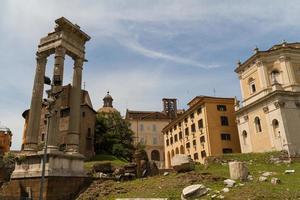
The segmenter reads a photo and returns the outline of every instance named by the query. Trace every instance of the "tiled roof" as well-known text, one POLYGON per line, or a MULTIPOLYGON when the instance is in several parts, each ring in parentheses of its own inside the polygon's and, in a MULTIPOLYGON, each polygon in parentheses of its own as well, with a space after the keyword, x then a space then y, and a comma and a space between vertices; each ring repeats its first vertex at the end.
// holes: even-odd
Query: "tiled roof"
POLYGON ((164 112, 154 111, 135 111, 127 110, 126 113, 126 119, 134 119, 143 120, 150 119, 148 120, 155 119, 170 119, 164 112))

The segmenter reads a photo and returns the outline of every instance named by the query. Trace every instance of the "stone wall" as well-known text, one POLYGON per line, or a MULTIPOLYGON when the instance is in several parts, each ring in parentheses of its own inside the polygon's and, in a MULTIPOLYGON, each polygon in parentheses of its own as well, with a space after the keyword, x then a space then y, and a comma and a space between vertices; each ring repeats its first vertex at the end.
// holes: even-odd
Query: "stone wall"
MULTIPOLYGON (((46 177, 44 187, 45 185, 43 196, 45 200, 71 200, 75 199, 77 195, 91 183, 91 179, 86 177, 46 177)), ((28 197, 28 188, 30 188, 32 195, 32 199, 39 199, 40 182, 41 178, 31 178, 29 179, 18 179, 12 180, 8 183, 3 186, 0 190, 0 199, 11 200, 19 200, 23 197, 28 197)))

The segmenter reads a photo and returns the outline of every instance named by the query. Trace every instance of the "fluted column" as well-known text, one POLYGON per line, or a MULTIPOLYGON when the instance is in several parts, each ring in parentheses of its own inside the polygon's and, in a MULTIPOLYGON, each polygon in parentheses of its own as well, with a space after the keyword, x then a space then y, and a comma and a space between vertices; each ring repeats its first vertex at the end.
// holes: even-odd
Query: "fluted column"
POLYGON ((28 125, 28 127, 26 131, 25 140, 24 150, 27 151, 36 151, 37 149, 38 137, 40 126, 41 113, 44 84, 44 79, 47 60, 47 55, 37 53, 37 57, 36 58, 37 64, 35 76, 33 89, 31 103, 29 114, 28 125))
POLYGON ((59 123, 60 115, 61 99, 60 95, 58 95, 62 90, 63 79, 64 63, 66 50, 62 47, 57 47, 55 50, 54 72, 53 75, 51 93, 50 95, 57 99, 56 100, 52 110, 51 111, 51 117, 49 121, 48 140, 48 148, 51 152, 52 149, 57 151, 58 147, 59 123))
POLYGON ((84 60, 81 58, 76 58, 74 63, 73 78, 72 88, 71 92, 70 107, 69 129, 67 141, 67 152, 71 153, 74 152, 74 153, 78 152, 79 139, 80 129, 80 108, 81 92, 82 72, 82 68, 84 60))

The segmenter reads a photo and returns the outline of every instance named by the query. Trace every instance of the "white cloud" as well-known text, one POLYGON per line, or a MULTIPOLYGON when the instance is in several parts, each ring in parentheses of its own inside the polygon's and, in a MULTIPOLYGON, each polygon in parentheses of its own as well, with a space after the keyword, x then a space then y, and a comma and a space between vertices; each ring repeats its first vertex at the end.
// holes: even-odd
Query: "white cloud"
MULTIPOLYGON (((137 57, 141 55, 149 61, 161 61, 162 65, 171 68, 173 64, 180 65, 196 71, 200 68, 211 68, 218 67, 213 63, 218 63, 218 58, 203 63, 197 52, 201 47, 192 45, 184 46, 174 45, 171 50, 158 44, 164 40, 156 41, 152 46, 144 43, 142 30, 151 37, 160 38, 168 38, 172 43, 177 44, 177 40, 172 40, 175 36, 196 31, 200 29, 210 35, 215 35, 215 32, 208 32, 210 27, 205 27, 211 23, 229 21, 240 27, 252 27, 254 34, 262 34, 286 31, 290 29, 284 27, 297 27, 300 19, 300 4, 296 1, 276 1, 272 0, 258 1, 238 1, 156 0, 96 1, 72 0, 74 1, 58 0, 47 1, 43 0, 3 0, 0 7, 0 33, 2 39, 0 43, 0 71, 2 83, 0 87, 1 97, 0 101, 1 121, 5 125, 10 127, 14 133, 13 149, 19 148, 21 140, 23 121, 21 114, 24 109, 29 107, 31 91, 35 67, 35 52, 40 38, 53 30, 55 19, 63 16, 80 25, 82 29, 92 36, 91 45, 95 49, 99 48, 99 44, 104 40, 108 42, 117 41, 124 47, 128 48, 131 52, 135 52, 137 57), (184 53, 179 53, 178 49, 186 49, 184 53)), ((96 72, 87 73, 85 80, 96 108, 102 104, 102 98, 105 94, 106 90, 110 90, 115 98, 115 105, 122 110, 127 107, 135 109, 161 109, 160 100, 162 95, 188 96, 187 94, 183 95, 183 88, 189 88, 189 81, 197 82, 199 89, 191 94, 207 89, 200 85, 208 81, 205 72, 199 75, 199 81, 194 77, 188 77, 172 75, 174 79, 167 77, 162 70, 154 70, 149 66, 150 70, 145 70, 146 63, 140 63, 140 69, 124 64, 125 71, 111 71, 106 73, 96 72), (175 88, 180 88, 181 94, 176 93, 175 88)), ((218 47, 234 43, 242 46, 246 37, 236 38, 231 38, 222 31, 223 27, 219 27, 220 44, 213 44, 218 47)), ((200 41, 195 33, 193 40, 200 41)), ((209 52, 211 46, 204 47, 209 52)))
POLYGON ((147 57, 157 59, 161 59, 169 61, 180 64, 185 64, 183 65, 198 67, 207 69, 211 68, 215 68, 220 67, 220 65, 204 64, 201 63, 197 61, 190 59, 172 55, 167 54, 157 51, 152 50, 142 46, 141 44, 136 41, 129 41, 124 40, 120 42, 122 43, 121 44, 138 53, 147 57))

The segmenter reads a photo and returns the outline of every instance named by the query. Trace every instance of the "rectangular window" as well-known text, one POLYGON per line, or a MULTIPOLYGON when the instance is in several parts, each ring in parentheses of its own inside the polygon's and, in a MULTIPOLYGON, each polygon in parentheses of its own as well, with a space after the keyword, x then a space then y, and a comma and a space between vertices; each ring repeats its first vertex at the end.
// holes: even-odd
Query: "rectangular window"
POLYGON ((190 116, 191 119, 195 118, 194 117, 194 113, 191 113, 190 116))
POLYGON ((204 150, 202 151, 201 152, 201 157, 204 158, 206 157, 206 151, 204 150))
POLYGON ((156 132, 156 125, 154 123, 152 127, 153 132, 156 132))
POLYGON ((190 143, 188 143, 190 142, 186 143, 186 148, 190 148, 190 143))
POLYGON ((221 116, 220 120, 221 118, 221 125, 224 126, 228 126, 229 125, 228 118, 227 116, 221 116))
POLYGON ((169 146, 169 139, 167 139, 166 142, 166 146, 169 146))
POLYGON ((196 140, 193 140, 193 146, 196 146, 196 140))
POLYGON ((220 111, 226 111, 227 110, 226 105, 217 105, 217 110, 220 111))
POLYGON ((85 112, 82 112, 82 117, 85 117, 85 112))
POLYGON ((177 125, 174 126, 174 131, 177 130, 177 125))
POLYGON ((188 118, 185 118, 184 121, 186 124, 188 122, 188 118))
POLYGON ((153 144, 156 145, 157 143, 157 138, 155 136, 153 139, 153 144))
POLYGON ((179 121, 178 126, 181 127, 181 122, 180 123, 179 121))
POLYGON ((231 135, 228 133, 221 133, 221 140, 226 140, 230 141, 231 139, 231 135))
POLYGON ((179 139, 182 139, 183 135, 182 137, 182 132, 180 130, 179 135, 179 139))
POLYGON ((201 107, 197 109, 197 114, 203 113, 202 112, 202 108, 201 107))
POLYGON ((91 128, 88 128, 87 135, 88 138, 92 138, 91 128))
POLYGON ((250 93, 255 93, 256 92, 256 88, 254 80, 253 82, 251 82, 249 83, 250 89, 250 93))
POLYGON ((198 129, 203 128, 203 119, 199 119, 201 120, 198 120, 198 128, 200 128, 198 129))
POLYGON ((144 129, 144 128, 143 124, 140 124, 140 131, 143 131, 144 129))
POLYGON ((195 124, 193 123, 191 126, 191 132, 196 132, 195 124))
POLYGON ((223 154, 228 154, 233 152, 231 148, 223 148, 223 154))
POLYGON ((185 129, 185 135, 188 136, 189 134, 189 128, 187 126, 185 129))
POLYGON ((199 158, 198 157, 198 153, 194 153, 194 160, 198 160, 199 158))
POLYGON ((174 136, 175 143, 176 142, 178 141, 178 137, 176 133, 174 136))
POLYGON ((170 138, 170 143, 173 144, 173 137, 170 138))
POLYGON ((200 139, 200 143, 205 143, 205 136, 201 136, 200 139))
POLYGON ((60 112, 60 116, 63 117, 68 117, 70 113, 70 109, 68 108, 64 109, 63 108, 60 112))

